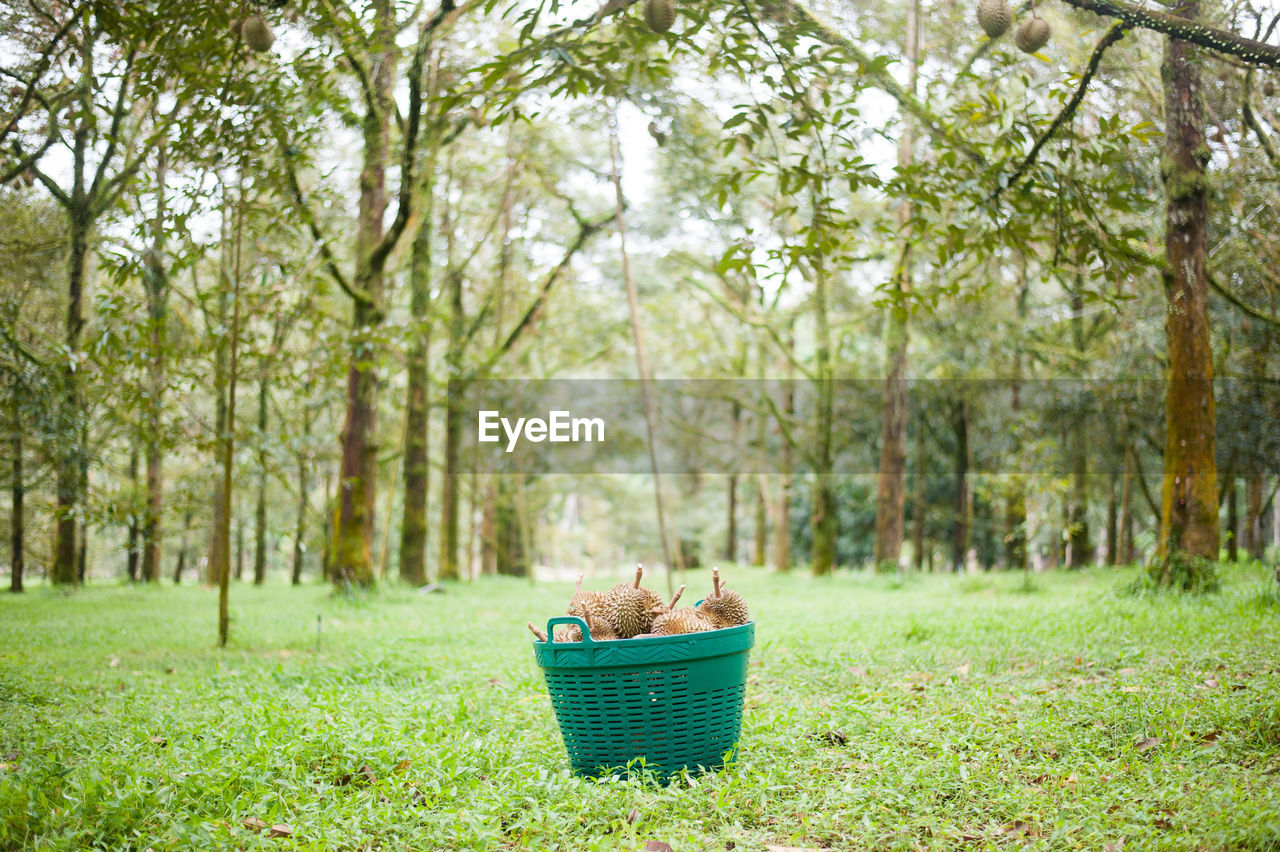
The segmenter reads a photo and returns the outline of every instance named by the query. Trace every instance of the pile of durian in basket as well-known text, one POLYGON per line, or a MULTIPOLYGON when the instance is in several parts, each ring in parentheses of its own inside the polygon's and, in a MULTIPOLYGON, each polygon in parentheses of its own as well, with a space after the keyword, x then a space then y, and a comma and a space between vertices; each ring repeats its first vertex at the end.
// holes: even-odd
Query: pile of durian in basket
MULTIPOLYGON (((620 582, 606 593, 582 590, 583 575, 579 574, 576 591, 568 605, 567 614, 581 618, 586 622, 591 640, 600 641, 666 636, 703 632, 747 624, 750 620, 747 603, 741 594, 731 590, 721 583, 718 568, 712 568, 713 591, 696 606, 676 609, 676 605, 685 588, 683 584, 668 603, 655 592, 640 585, 644 568, 637 564, 634 582, 620 582)), ((554 642, 579 642, 584 640, 577 625, 561 625, 555 628, 554 642)), ((548 641, 547 634, 530 622, 526 625, 540 641, 548 641)))

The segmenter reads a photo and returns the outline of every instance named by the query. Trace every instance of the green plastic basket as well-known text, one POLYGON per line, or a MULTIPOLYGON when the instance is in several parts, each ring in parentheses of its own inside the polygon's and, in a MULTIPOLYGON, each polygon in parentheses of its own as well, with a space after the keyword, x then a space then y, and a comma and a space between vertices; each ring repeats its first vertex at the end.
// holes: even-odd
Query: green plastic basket
POLYGON ((704 633, 626 640, 592 641, 585 621, 573 615, 549 618, 546 635, 553 637, 556 624, 578 624, 584 638, 578 642, 534 641, 535 658, 542 670, 573 772, 589 778, 631 764, 642 757, 644 767, 664 779, 681 770, 719 769, 737 746, 743 713, 749 652, 754 642, 754 623, 704 633))

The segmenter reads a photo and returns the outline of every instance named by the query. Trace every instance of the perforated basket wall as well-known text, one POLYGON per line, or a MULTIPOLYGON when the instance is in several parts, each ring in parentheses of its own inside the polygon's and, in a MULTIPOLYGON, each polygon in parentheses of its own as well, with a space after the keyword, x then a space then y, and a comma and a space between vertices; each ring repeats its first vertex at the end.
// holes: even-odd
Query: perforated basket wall
POLYGON ((579 624, 583 642, 534 642, 535 657, 542 670, 573 772, 586 777, 624 766, 642 756, 645 767, 664 777, 683 769, 715 769, 723 766, 726 754, 735 750, 741 730, 749 652, 754 642, 754 623, 705 633, 603 642, 592 641, 583 620, 567 616, 549 619, 547 634, 553 637, 555 624, 579 624))

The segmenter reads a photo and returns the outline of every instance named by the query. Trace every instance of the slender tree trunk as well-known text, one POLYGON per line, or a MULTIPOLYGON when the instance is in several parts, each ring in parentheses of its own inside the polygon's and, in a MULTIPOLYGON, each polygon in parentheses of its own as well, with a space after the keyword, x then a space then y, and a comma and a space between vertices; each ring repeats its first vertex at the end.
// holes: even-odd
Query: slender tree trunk
POLYGON ((243 581, 246 557, 245 534, 245 520, 241 517, 237 517, 235 525, 236 531, 236 542, 235 569, 234 578, 238 581, 243 581))
POLYGON ((925 451, 925 425, 922 419, 918 419, 915 431, 913 473, 913 525, 912 530, 913 566, 916 571, 921 571, 924 567, 926 540, 925 534, 928 511, 926 486, 925 451))
POLYGON ((968 442, 968 422, 969 414, 967 401, 961 401, 955 405, 953 416, 953 429, 956 442, 953 515, 951 526, 951 567, 954 572, 964 572, 969 539, 968 442))
POLYGON ((383 222, 387 204, 385 176, 389 147, 390 121, 394 106, 391 96, 397 53, 395 43, 395 4, 387 0, 375 0, 370 55, 372 102, 367 108, 362 123, 362 164, 355 247, 356 271, 352 281, 362 296, 355 300, 353 312, 354 337, 347 386, 347 409, 344 427, 338 517, 335 533, 334 578, 337 585, 368 587, 374 585, 373 546, 377 478, 375 345, 364 333, 382 324, 383 263, 375 261, 374 252, 384 236, 383 222))
MULTIPOLYGON (((451 380, 446 398, 444 448, 444 471, 441 490, 441 553, 437 579, 446 580, 458 579, 459 510, 460 448, 463 420, 462 398, 466 388, 460 379, 451 380)), ((461 368, 461 352, 463 329, 462 277, 460 271, 451 269, 447 277, 450 302, 449 347, 447 359, 450 363, 450 375, 458 375, 461 368)))
MULTIPOLYGON (((1205 171, 1210 155, 1204 136, 1204 113, 1199 52, 1195 45, 1167 38, 1162 73, 1165 91, 1165 147, 1162 163, 1166 200, 1165 262, 1163 276, 1167 306, 1166 331, 1169 370, 1166 403, 1166 429, 1159 560, 1153 571, 1158 583, 1192 589, 1211 586, 1214 580, 1211 560, 1217 559, 1219 545, 1213 373, 1208 307, 1208 285, 1205 268, 1208 207, 1205 171)), ((1197 0, 1182 0, 1171 11, 1192 21, 1200 15, 1197 0)))
POLYGON ((135 444, 131 444, 129 459, 130 507, 126 544, 126 571, 128 579, 131 583, 139 582, 139 543, 140 527, 137 500, 139 469, 138 451, 135 444))
POLYGON ((1124 468, 1122 478, 1119 526, 1121 535, 1119 547, 1121 563, 1128 564, 1135 561, 1135 550, 1133 534, 1133 515, 1132 492, 1133 466, 1133 450, 1131 438, 1127 436, 1124 451, 1124 468))
POLYGON ((23 456, 24 452, 21 422, 17 414, 17 402, 15 397, 14 407, 15 411, 10 439, 10 449, 12 457, 11 500, 11 563, 10 592, 19 593, 23 591, 24 570, 25 536, 25 514, 24 510, 25 478, 23 466, 23 456))
MULTIPOLYGON (((1069 546, 1067 560, 1067 568, 1081 568, 1090 563, 1093 555, 1088 518, 1089 492, 1087 453, 1088 453, 1087 418, 1077 417, 1072 424, 1070 442, 1070 453, 1072 468, 1072 486, 1068 504, 1068 526, 1069 546)), ((1072 331, 1073 345, 1077 356, 1083 364, 1086 347, 1084 327, 1084 287, 1083 274, 1080 270, 1084 261, 1079 259, 1074 285, 1071 289, 1072 331)))
MULTIPOLYGON (((1022 468, 1024 463, 1021 428, 1016 425, 1013 434, 1014 445, 1013 456, 1017 469, 1010 472, 1007 478, 1004 552, 1006 569, 1026 571, 1028 566, 1027 557, 1027 544, 1029 535, 1026 505, 1026 479, 1022 468)), ((1020 328, 1024 327, 1028 312, 1029 285, 1026 272, 1026 254, 1020 250, 1017 254, 1018 261, 1017 284, 1015 304, 1020 328)), ((1022 347, 1019 343, 1014 356, 1014 378, 1011 386, 1010 409, 1014 423, 1020 423, 1022 409, 1021 398, 1024 364, 1022 347)))
POLYGON ((165 384, 165 360, 168 287, 166 201, 167 155, 163 144, 157 152, 156 183, 156 214, 152 222, 152 247, 146 258, 144 277, 148 303, 149 342, 148 377, 149 390, 144 405, 146 424, 145 454, 146 462, 146 506, 143 528, 142 578, 149 583, 159 582, 162 552, 163 476, 163 408, 165 384))
POLYGON ((736 545, 738 533, 737 527, 738 485, 738 476, 735 472, 728 475, 727 488, 727 525, 724 550, 724 559, 731 563, 736 561, 736 545))
POLYGON ((1111 566, 1120 565, 1118 501, 1117 495, 1118 477, 1114 471, 1109 476, 1107 511, 1106 536, 1107 564, 1111 566))
MULTIPOLYGON (((791 522, 791 505, 793 485, 793 449, 784 436, 780 453, 781 474, 779 478, 779 488, 772 520, 774 532, 772 561, 775 571, 784 573, 790 571, 792 554, 791 522)), ((783 416, 792 416, 795 412, 795 390, 794 383, 789 376, 784 385, 784 393, 782 404, 783 416)))
POLYGON ((180 547, 173 577, 173 581, 175 585, 180 585, 188 556, 188 539, 193 515, 192 511, 189 509, 184 512, 182 533, 180 543, 180 547))
POLYGON ((296 514, 291 572, 291 585, 300 585, 305 553, 305 541, 310 485, 310 467, 308 459, 312 427, 312 416, 310 407, 304 403, 302 412, 303 420, 303 436, 302 447, 297 456, 298 501, 296 514))
POLYGON ((674 564, 666 526, 661 480, 656 458, 657 418, 651 387, 653 376, 648 360, 640 317, 637 289, 631 271, 626 242, 627 231, 624 214, 625 205, 621 180, 622 165, 617 123, 616 104, 611 104, 607 118, 609 131, 611 167, 611 177, 615 192, 615 206, 625 289, 646 425, 648 452, 653 483, 659 536, 667 575, 668 594, 673 591, 672 568, 674 564))
POLYGON ((1246 549, 1250 558, 1261 561, 1264 557, 1265 543, 1262 527, 1262 501, 1263 477, 1259 472, 1248 477, 1246 481, 1246 500, 1245 531, 1246 549))
MULTIPOLYGON (((768 526, 765 484, 765 474, 761 473, 755 480, 755 486, 753 492, 754 500, 752 565, 763 566, 766 560, 768 526)), ((755 418, 756 431, 755 440, 755 448, 759 459, 764 460, 768 456, 767 443, 766 418, 761 414, 757 414, 755 418)), ((762 395, 768 392, 764 385, 764 345, 757 346, 757 379, 762 395)))
POLYGON ((481 571, 483 575, 492 575, 497 573, 498 534, 497 513, 497 490, 495 481, 496 477, 490 476, 486 485, 482 513, 481 538, 481 571))
POLYGON ((325 496, 322 526, 322 539, 324 543, 322 552, 321 565, 322 579, 326 582, 334 582, 333 557, 333 544, 337 506, 335 490, 337 486, 337 473, 325 477, 325 496))
POLYGON ((831 361, 831 349, 827 289, 828 283, 823 259, 818 257, 814 259, 814 290, 813 299, 817 336, 815 359, 816 373, 817 409, 815 413, 815 473, 812 484, 810 521, 811 535, 811 569, 814 576, 823 576, 831 573, 835 568, 837 528, 834 495, 831 486, 834 388, 831 361))
POLYGON ((1227 555, 1227 561, 1233 563, 1239 561, 1239 549, 1238 545, 1239 529, 1238 487, 1234 476, 1231 476, 1227 486, 1227 529, 1225 534, 1227 555))
POLYGON ((237 199, 235 236, 232 250, 234 259, 229 268, 231 275, 230 287, 231 317, 230 333, 227 345, 226 401, 225 424, 221 436, 221 469, 222 479, 219 490, 218 528, 217 532, 219 563, 211 568, 219 583, 218 647, 226 648, 229 630, 230 537, 236 418, 236 391, 238 375, 238 350, 241 314, 240 295, 242 232, 244 213, 244 175, 241 169, 237 199))
POLYGON ((423 213, 413 241, 409 276, 410 312, 414 330, 406 364, 408 379, 404 452, 404 498, 400 542, 399 577, 401 582, 417 586, 426 583, 426 559, 428 528, 428 500, 430 471, 428 455, 430 412, 428 401, 430 390, 429 352, 431 327, 430 310, 431 262, 431 237, 434 226, 431 202, 433 187, 431 176, 432 166, 429 162, 423 170, 420 194, 423 213))
MULTIPOLYGON (((913 239, 910 202, 904 198, 900 203, 897 220, 899 245, 891 303, 886 309, 884 340, 886 371, 882 397, 881 449, 877 482, 876 516, 873 561, 877 573, 898 571, 905 530, 907 399, 906 379, 908 360, 910 307, 907 302, 912 288, 911 260, 913 239)), ((907 92, 915 95, 919 62, 919 0, 910 0, 906 5, 906 41, 904 55, 907 71, 907 92)), ((904 110, 900 116, 902 127, 899 143, 897 163, 899 171, 906 171, 913 163, 913 137, 910 119, 904 110)))
POLYGON ((253 585, 261 585, 265 582, 266 568, 266 544, 267 492, 268 475, 265 445, 268 421, 268 388, 267 367, 263 365, 258 384, 257 437, 258 484, 255 509, 255 531, 253 585))
MULTIPOLYGON (((84 449, 81 445, 79 422, 82 418, 79 372, 69 364, 62 369, 59 420, 59 436, 60 452, 56 475, 56 487, 54 559, 50 576, 53 584, 72 584, 77 582, 79 574, 76 542, 79 517, 83 510, 81 488, 80 455, 84 449)), ((70 217, 68 273, 68 300, 64 340, 69 352, 78 352, 84 322, 82 306, 88 259, 90 225, 87 214, 76 215, 70 217)))

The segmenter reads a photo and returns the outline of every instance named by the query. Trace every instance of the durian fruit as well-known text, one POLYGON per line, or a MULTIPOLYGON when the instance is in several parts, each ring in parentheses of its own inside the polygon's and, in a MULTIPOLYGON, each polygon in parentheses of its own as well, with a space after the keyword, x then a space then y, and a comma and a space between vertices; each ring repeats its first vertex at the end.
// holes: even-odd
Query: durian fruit
POLYGON ((664 33, 670 30, 674 23, 675 15, 674 0, 644 0, 643 11, 645 22, 654 33, 664 33))
POLYGON ((745 624, 750 621, 749 609, 743 596, 722 586, 717 568, 713 568, 713 592, 697 606, 698 614, 705 618, 717 629, 745 624))
POLYGON ((614 586, 606 596, 605 613, 607 623, 620 638, 627 639, 648 631, 655 615, 655 598, 659 611, 663 606, 662 601, 652 592, 639 586, 643 571, 642 565, 637 564, 635 578, 631 584, 623 582, 614 586))
POLYGON ((1005 0, 979 0, 977 7, 977 19, 982 29, 990 38, 995 39, 1007 32, 1011 25, 1013 17, 1011 8, 1005 0))
POLYGON ((655 618, 651 630, 652 635, 663 636, 685 634, 709 631, 715 629, 712 623, 703 617, 693 607, 686 607, 665 613, 655 618))
POLYGON ((241 32, 244 42, 253 50, 259 53, 269 51, 274 43, 275 37, 271 27, 262 16, 254 14, 245 18, 241 25, 241 32))
POLYGON ((569 603, 567 614, 580 617, 589 622, 592 616, 604 621, 606 595, 599 592, 582 590, 583 574, 578 575, 576 590, 569 603))
POLYGON ((1021 51, 1031 54, 1035 53, 1045 46, 1050 39, 1051 29, 1047 21, 1037 16, 1024 20, 1015 31, 1014 40, 1016 45, 1021 51))

